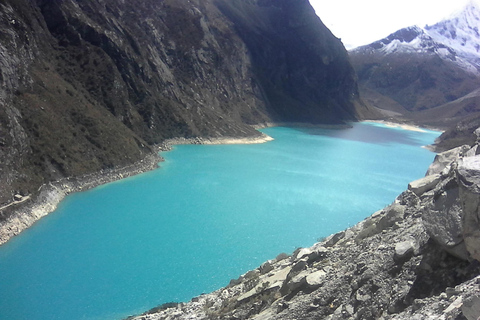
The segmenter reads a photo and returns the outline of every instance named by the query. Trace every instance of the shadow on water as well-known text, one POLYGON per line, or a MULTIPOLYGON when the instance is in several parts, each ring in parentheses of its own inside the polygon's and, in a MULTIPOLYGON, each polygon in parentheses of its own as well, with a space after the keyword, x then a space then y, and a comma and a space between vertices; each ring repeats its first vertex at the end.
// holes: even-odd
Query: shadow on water
MULTIPOLYGON (((313 127, 290 127, 291 129, 299 131, 306 134, 320 136, 324 136, 332 138, 375 144, 387 145, 388 144, 397 143, 415 146, 422 146, 426 144, 424 135, 420 136, 417 131, 411 131, 399 128, 397 130, 373 123, 364 122, 360 125, 356 124, 350 127, 329 128, 313 127)), ((433 131, 432 134, 436 134, 433 131)))

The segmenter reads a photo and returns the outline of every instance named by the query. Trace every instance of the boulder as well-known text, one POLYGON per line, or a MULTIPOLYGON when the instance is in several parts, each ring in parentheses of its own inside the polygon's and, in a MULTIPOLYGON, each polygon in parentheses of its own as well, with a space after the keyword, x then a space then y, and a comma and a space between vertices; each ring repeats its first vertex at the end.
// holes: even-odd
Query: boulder
POLYGON ((429 167, 427 171, 426 176, 434 174, 440 174, 451 162, 460 157, 464 155, 471 147, 467 145, 462 145, 462 146, 443 152, 437 154, 433 162, 429 167))
POLYGON ((471 297, 470 297, 464 301, 461 307, 463 315, 469 320, 478 320, 480 317, 480 296, 473 296, 471 297))
POLYGON ((324 283, 325 277, 327 274, 325 271, 321 270, 314 272, 309 274, 306 278, 306 283, 309 287, 314 288, 321 286, 324 283))
POLYGON ((249 299, 267 290, 277 289, 281 288, 287 278, 287 277, 291 270, 291 267, 285 267, 268 277, 262 278, 255 287, 237 297, 237 301, 244 301, 249 299))
POLYGON ((414 241, 410 240, 406 240, 408 241, 403 241, 395 244, 394 260, 397 262, 403 262, 409 259, 413 256, 415 249, 415 245, 414 241))
POLYGON ((480 149, 478 145, 475 145, 463 155, 466 157, 471 157, 479 154, 480 153, 480 149))
POLYGON ((405 207, 399 203, 395 203, 380 211, 375 212, 372 216, 367 218, 360 224, 361 228, 356 236, 356 241, 358 242, 364 239, 380 233, 385 230, 393 226, 398 222, 400 222, 403 220, 405 212, 405 207))
POLYGON ((460 199, 463 212, 462 222, 463 226, 463 235, 466 247, 471 256, 480 262, 480 155, 477 156, 464 158, 459 161, 457 172, 460 189, 460 199))
POLYGON ((475 136, 476 135, 478 141, 480 138, 480 127, 478 128, 474 131, 475 136))
POLYGON ((382 231, 395 225, 395 223, 400 222, 403 220, 405 212, 405 207, 402 205, 395 203, 384 209, 386 210, 385 211, 385 215, 381 217, 379 221, 378 222, 378 227, 380 231, 382 231))
POLYGON ((413 192, 418 196, 420 196, 426 192, 431 190, 435 188, 435 186, 439 183, 441 179, 441 175, 439 174, 432 174, 420 179, 410 182, 408 186, 408 189, 413 192))
POLYGON ((307 256, 309 256, 313 252, 311 248, 301 248, 298 252, 295 257, 295 260, 300 260, 307 256))
POLYGON ((459 196, 459 186, 456 177, 449 177, 438 185, 430 202, 428 202, 423 211, 422 217, 422 221, 425 228, 430 237, 447 251, 460 259, 467 260, 468 256, 463 239, 463 225, 462 220, 463 212, 461 202, 459 196))
POLYGON ((323 270, 320 270, 313 272, 309 270, 304 270, 296 275, 292 278, 287 280, 281 290, 282 294, 284 294, 301 291, 302 290, 314 290, 318 288, 324 284, 327 273, 323 270))
POLYGON ((274 269, 270 261, 268 261, 264 263, 259 267, 260 274, 263 275, 268 273, 274 269))

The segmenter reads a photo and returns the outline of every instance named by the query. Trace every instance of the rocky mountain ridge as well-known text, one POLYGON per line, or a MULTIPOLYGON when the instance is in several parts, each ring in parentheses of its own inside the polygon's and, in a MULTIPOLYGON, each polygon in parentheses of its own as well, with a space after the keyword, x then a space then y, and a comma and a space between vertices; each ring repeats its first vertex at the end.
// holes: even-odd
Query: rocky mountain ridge
POLYGON ((478 67, 480 67, 480 3, 476 0, 471 0, 464 9, 454 14, 450 17, 431 26, 425 26, 425 29, 434 40, 454 49, 459 56, 470 61, 478 67))
MULTIPOLYGON (((352 50, 357 51, 372 49, 370 50, 377 50, 385 55, 396 54, 423 54, 427 53, 436 55, 443 59, 451 61, 464 70, 473 74, 478 72, 479 65, 476 64, 476 59, 472 59, 473 54, 468 54, 464 51, 460 51, 456 45, 457 49, 442 42, 446 39, 439 36, 433 37, 429 34, 437 30, 440 23, 427 29, 423 29, 417 26, 413 26, 401 29, 385 38, 377 41, 367 46, 363 46, 352 50)), ((449 43, 452 45, 456 43, 449 43)))
POLYGON ((480 114, 480 100, 478 90, 480 83, 480 52, 476 46, 480 41, 480 36, 478 32, 480 17, 480 6, 473 1, 461 11, 450 18, 433 25, 422 28, 415 26, 402 29, 385 38, 368 45, 356 48, 349 52, 353 64, 358 74, 361 94, 368 104, 378 109, 388 118, 441 128, 447 128, 462 120, 480 114))
POLYGON ((187 319, 254 319, 258 320, 281 319, 287 320, 316 319, 459 319, 476 320, 480 315, 480 228, 479 220, 480 196, 480 128, 475 131, 477 141, 472 145, 466 145, 438 154, 424 178, 411 182, 406 190, 389 206, 379 211, 353 227, 333 235, 309 248, 298 249, 290 256, 283 254, 234 280, 226 287, 212 293, 201 295, 186 303, 162 305, 140 316, 128 318, 132 320, 187 319))
MULTIPOLYGON (((366 110, 359 98, 354 70, 349 63, 346 50, 321 22, 307 0, 244 0, 140 1, 93 0, 87 1, 6 0, 0 3, 0 105, 0 207, 13 203, 15 197, 33 196, 28 200, 33 202, 40 186, 55 181, 128 166, 156 152, 155 145, 169 138, 197 138, 260 137, 260 133, 251 126, 271 122, 294 122, 337 123, 358 119, 366 110)), ((0 220, 7 219, 11 211, 1 210, 0 220)))

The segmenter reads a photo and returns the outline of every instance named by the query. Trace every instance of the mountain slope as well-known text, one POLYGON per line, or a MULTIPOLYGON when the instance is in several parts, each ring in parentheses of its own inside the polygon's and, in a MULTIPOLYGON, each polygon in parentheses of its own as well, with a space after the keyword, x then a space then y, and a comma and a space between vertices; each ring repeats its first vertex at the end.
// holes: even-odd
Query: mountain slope
POLYGON ((188 2, 171 0, 134 2, 110 0, 75 1, 71 0, 7 0, 0 3, 0 70, 2 85, 0 93, 0 204, 10 203, 14 193, 27 195, 36 193, 40 185, 64 177, 77 176, 133 163, 153 152, 152 146, 172 137, 257 137, 261 134, 250 125, 274 121, 305 121, 319 123, 336 123, 357 118, 357 107, 361 108, 354 72, 349 63, 347 53, 339 41, 320 22, 307 0, 256 1, 194 0, 188 2), (279 25, 280 18, 288 23, 279 25))
POLYGON ((391 111, 396 112, 392 118, 444 128, 480 111, 480 102, 474 93, 480 86, 480 69, 478 63, 478 53, 475 53, 475 43, 480 43, 480 37, 477 33, 478 25, 477 19, 480 15, 480 11, 477 5, 471 4, 450 19, 441 22, 424 30, 416 26, 402 29, 385 38, 366 46, 355 48, 349 52, 353 64, 358 74, 361 94, 367 103, 383 111, 385 117, 392 116, 391 111), (442 116, 445 109, 449 109, 448 116, 442 116), (463 97, 468 98, 469 103, 465 105, 463 97), (458 36, 454 36, 456 31, 458 36))
POLYGON ((435 41, 440 42, 453 49, 457 52, 459 56, 475 63, 478 69, 480 66, 480 3, 475 0, 471 0, 463 10, 455 14, 450 18, 442 21, 431 26, 426 26, 425 29, 428 33, 435 41))

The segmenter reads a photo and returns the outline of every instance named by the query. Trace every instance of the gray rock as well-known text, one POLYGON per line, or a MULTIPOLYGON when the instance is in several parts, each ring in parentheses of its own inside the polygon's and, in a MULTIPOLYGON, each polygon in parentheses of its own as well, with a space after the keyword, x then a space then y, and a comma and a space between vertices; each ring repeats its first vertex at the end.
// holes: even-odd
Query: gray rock
POLYGON ((308 248, 303 248, 299 250, 295 257, 295 260, 299 260, 305 257, 310 255, 313 252, 312 249, 308 248))
POLYGON ((359 289, 356 293, 355 297, 357 301, 363 302, 367 301, 371 299, 371 297, 368 293, 361 289, 359 289))
POLYGON ((287 278, 287 276, 291 270, 291 267, 286 267, 272 274, 271 276, 261 279, 255 287, 237 297, 237 301, 244 301, 249 299, 261 293, 266 290, 269 290, 282 287, 283 283, 287 278))
POLYGON ((303 271, 290 278, 290 280, 287 276, 287 281, 286 281, 281 289, 281 293, 287 294, 293 292, 299 291, 308 287, 306 280, 307 276, 311 273, 308 271, 303 271))
POLYGON ((471 147, 467 145, 464 145, 459 147, 439 153, 435 157, 434 161, 429 167, 427 171, 426 176, 434 174, 439 174, 453 161, 461 156, 468 151, 471 147))
POLYGON ((268 273, 273 270, 273 267, 271 263, 269 262, 271 261, 268 261, 264 263, 260 266, 260 269, 259 267, 260 272, 262 275, 268 273))
POLYGON ((461 307, 462 312, 465 317, 469 320, 478 320, 480 317, 480 296, 472 296, 474 297, 470 297, 464 301, 461 307))
POLYGON ((394 259, 398 262, 402 262, 409 259, 414 254, 415 248, 415 244, 412 240, 408 240, 406 241, 400 242, 395 245, 394 259))
POLYGON ((430 190, 434 189, 436 185, 440 182, 441 178, 440 174, 432 174, 420 179, 410 182, 408 186, 408 189, 415 193, 418 197, 419 196, 430 190))
POLYGON ((385 215, 381 217, 378 223, 378 228, 382 230, 392 227, 395 223, 400 222, 403 220, 405 212, 405 207, 399 204, 395 203, 385 209, 385 215))
POLYGON ((383 210, 375 212, 372 216, 366 219, 361 223, 357 226, 361 226, 360 230, 356 236, 356 240, 357 242, 374 235, 378 234, 387 229, 394 226, 397 223, 403 220, 405 213, 405 206, 395 203, 388 207, 383 210))
POLYGON ((322 285, 325 280, 325 278, 327 274, 325 271, 321 270, 314 272, 307 275, 306 280, 306 284, 310 287, 318 287, 322 285))
POLYGON ((458 170, 458 178, 460 185, 460 196, 463 212, 463 235, 467 250, 473 258, 480 261, 480 156, 478 156, 465 158, 459 161, 458 170))
POLYGON ((461 297, 457 297, 448 307, 448 308, 443 311, 443 313, 447 314, 451 312, 461 308, 463 303, 463 297, 459 296, 461 297))
POLYGON ((456 177, 450 177, 442 182, 435 191, 434 195, 431 200, 425 207, 422 217, 423 224, 428 234, 439 244, 446 250, 452 254, 464 260, 468 260, 468 256, 463 239, 463 230, 462 219, 463 211, 459 196, 459 186, 456 177))
POLYGON ((341 231, 337 233, 329 236, 329 237, 326 238, 324 245, 326 247, 330 247, 334 245, 339 241, 345 237, 345 231, 341 231))
POLYGON ((480 127, 478 128, 474 131, 474 133, 477 137, 478 138, 480 139, 480 127))
POLYGON ((465 157, 471 157, 479 154, 480 150, 479 146, 477 145, 476 145, 473 147, 464 154, 465 157))

